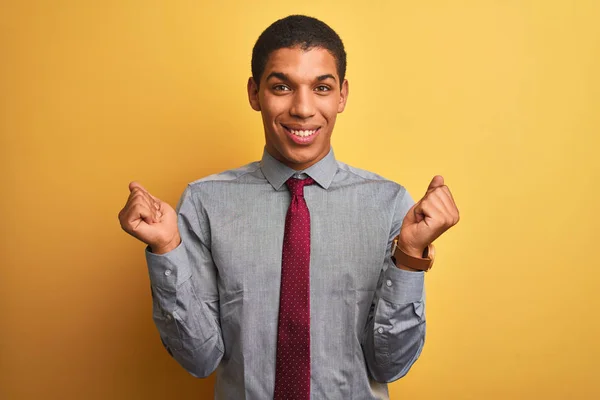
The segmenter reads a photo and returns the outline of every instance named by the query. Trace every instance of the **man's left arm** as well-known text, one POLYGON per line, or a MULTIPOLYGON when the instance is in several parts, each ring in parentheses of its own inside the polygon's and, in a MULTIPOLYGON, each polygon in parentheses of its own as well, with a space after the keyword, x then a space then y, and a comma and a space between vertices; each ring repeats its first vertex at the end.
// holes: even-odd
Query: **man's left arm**
POLYGON ((391 254, 393 241, 398 237, 398 247, 405 253, 414 257, 421 257, 425 248, 450 227, 456 224, 459 219, 458 211, 449 190, 441 176, 435 176, 431 182, 424 197, 415 204, 410 195, 405 191, 396 208, 385 257, 385 266, 382 270, 365 329, 363 348, 369 372, 376 381, 391 382, 405 376, 421 353, 424 344, 426 331, 424 278, 425 272, 412 269, 405 265, 395 264, 391 254))

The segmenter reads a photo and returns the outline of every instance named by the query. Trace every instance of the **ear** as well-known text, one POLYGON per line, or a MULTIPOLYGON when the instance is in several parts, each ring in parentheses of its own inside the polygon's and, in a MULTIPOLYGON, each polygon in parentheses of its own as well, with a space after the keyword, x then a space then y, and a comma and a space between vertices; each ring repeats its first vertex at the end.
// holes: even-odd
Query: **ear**
POLYGON ((340 113, 344 111, 349 93, 349 86, 348 81, 349 80, 345 79, 342 84, 340 92, 340 98, 338 106, 338 113, 340 113))
POLYGON ((256 83, 253 78, 254 77, 250 77, 248 80, 247 89, 249 102, 253 110, 257 111, 261 111, 261 110, 258 93, 258 87, 256 83))

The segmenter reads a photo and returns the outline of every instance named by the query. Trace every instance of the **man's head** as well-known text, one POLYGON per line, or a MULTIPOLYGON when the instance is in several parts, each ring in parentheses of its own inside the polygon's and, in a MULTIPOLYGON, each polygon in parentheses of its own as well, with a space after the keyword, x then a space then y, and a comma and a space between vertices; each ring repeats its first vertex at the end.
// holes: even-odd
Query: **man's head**
POLYGON ((346 54, 342 40, 333 29, 323 22, 315 18, 301 15, 292 15, 275 22, 266 29, 259 37, 253 48, 251 64, 252 75, 256 83, 259 84, 270 54, 277 49, 299 47, 304 51, 316 48, 322 48, 328 50, 336 61, 337 74, 340 82, 344 82, 346 70, 346 54))
POLYGON ((283 163, 297 170, 304 169, 320 160, 329 152, 330 140, 337 114, 344 110, 348 93, 348 84, 345 78, 346 56, 342 41, 334 31, 324 23, 314 18, 295 15, 276 21, 261 34, 254 47, 252 61, 252 76, 248 82, 248 93, 251 106, 262 114, 267 152, 283 163))

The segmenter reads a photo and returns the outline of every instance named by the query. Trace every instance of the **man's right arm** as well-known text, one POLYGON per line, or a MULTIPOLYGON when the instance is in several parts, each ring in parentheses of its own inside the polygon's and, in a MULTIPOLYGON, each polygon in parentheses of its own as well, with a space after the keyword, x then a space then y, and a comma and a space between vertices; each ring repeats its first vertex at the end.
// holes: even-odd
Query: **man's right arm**
POLYGON ((157 199, 147 193, 146 199, 151 213, 153 204, 159 211, 153 219, 144 217, 145 210, 133 212, 128 211, 130 200, 120 215, 122 228, 149 245, 146 250, 146 258, 149 270, 153 303, 153 318, 165 348, 191 375, 198 377, 206 377, 216 369, 224 353, 224 348, 219 320, 219 299, 217 285, 217 274, 211 253, 206 220, 198 211, 189 185, 183 194, 175 212, 168 204, 157 199), (156 250, 168 248, 172 237, 177 237, 178 245, 165 253, 156 250), (159 243, 147 239, 157 237, 168 238, 159 243), (127 220, 133 220, 138 213, 142 220, 128 224, 127 220), (167 222, 172 212, 174 224, 167 222), (152 230, 161 230, 160 234, 149 232, 152 230))

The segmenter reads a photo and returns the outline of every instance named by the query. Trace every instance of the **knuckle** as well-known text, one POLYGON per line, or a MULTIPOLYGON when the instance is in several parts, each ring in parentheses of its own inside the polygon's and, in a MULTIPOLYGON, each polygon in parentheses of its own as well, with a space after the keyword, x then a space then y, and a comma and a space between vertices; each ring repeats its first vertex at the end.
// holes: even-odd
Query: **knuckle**
POLYGON ((138 196, 134 199, 134 204, 148 204, 148 200, 142 195, 138 196))
POLYGON ((144 204, 140 202, 133 203, 130 209, 132 211, 139 211, 147 208, 144 204))
POLYGON ((131 227, 128 221, 121 219, 120 221, 120 225, 123 230, 127 232, 129 232, 131 227))
POLYGON ((447 221, 445 219, 441 219, 437 227, 438 232, 439 231, 442 231, 446 229, 447 225, 447 221))

